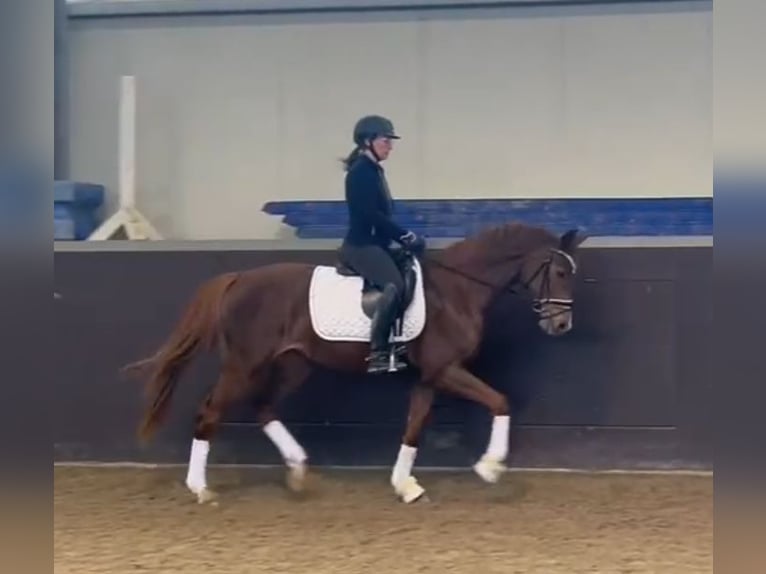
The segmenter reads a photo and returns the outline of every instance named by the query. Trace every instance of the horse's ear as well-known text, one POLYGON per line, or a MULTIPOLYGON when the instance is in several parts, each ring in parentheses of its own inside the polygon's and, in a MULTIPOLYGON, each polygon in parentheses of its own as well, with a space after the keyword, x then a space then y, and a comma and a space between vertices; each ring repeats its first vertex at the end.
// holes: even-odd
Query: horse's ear
POLYGON ((585 234, 579 232, 577 228, 569 230, 562 235, 560 239, 560 249, 568 253, 573 253, 577 248, 587 237, 585 234))

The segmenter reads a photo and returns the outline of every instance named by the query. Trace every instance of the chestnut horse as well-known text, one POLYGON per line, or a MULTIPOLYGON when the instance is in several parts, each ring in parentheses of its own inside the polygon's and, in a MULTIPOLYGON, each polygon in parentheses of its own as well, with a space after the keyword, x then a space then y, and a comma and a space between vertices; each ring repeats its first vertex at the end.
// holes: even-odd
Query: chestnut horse
MULTIPOLYGON (((146 440, 165 417, 180 374, 199 349, 217 350, 222 361, 220 376, 208 394, 197 415, 185 484, 201 503, 215 497, 207 485, 206 470, 209 446, 224 411, 234 401, 247 398, 255 404, 257 421, 280 452, 286 466, 288 487, 301 490, 307 469, 307 453, 276 416, 278 402, 307 379, 313 364, 343 371, 364 373, 369 341, 340 341, 319 337, 312 321, 310 302, 312 278, 318 266, 300 263, 276 263, 249 270, 222 274, 206 281, 197 291, 168 340, 153 356, 127 366, 127 371, 148 373, 146 388, 150 403, 138 432, 146 440)), ((457 242, 439 252, 418 259, 425 312, 420 332, 405 344, 406 357, 419 376, 411 391, 408 420, 390 480, 397 497, 408 504, 420 498, 425 491, 411 474, 422 430, 437 389, 480 403, 490 410, 494 418, 486 452, 472 468, 485 481, 495 483, 501 475, 508 452, 510 413, 507 398, 463 367, 476 353, 482 340, 485 310, 499 293, 518 286, 530 293, 540 328, 549 335, 562 335, 571 329, 576 250, 585 238, 573 229, 559 237, 542 228, 510 222, 457 242)), ((358 280, 359 299, 334 303, 333 317, 361 309, 361 278, 335 277, 341 281, 358 280)))

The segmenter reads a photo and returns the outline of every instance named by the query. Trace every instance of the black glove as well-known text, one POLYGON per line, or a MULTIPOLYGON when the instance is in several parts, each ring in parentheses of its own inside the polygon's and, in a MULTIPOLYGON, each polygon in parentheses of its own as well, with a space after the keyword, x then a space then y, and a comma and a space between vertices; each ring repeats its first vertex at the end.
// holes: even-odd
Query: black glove
POLYGON ((408 231, 405 235, 401 236, 400 239, 401 243, 410 251, 415 254, 421 254, 425 251, 426 247, 425 240, 411 231, 408 231))

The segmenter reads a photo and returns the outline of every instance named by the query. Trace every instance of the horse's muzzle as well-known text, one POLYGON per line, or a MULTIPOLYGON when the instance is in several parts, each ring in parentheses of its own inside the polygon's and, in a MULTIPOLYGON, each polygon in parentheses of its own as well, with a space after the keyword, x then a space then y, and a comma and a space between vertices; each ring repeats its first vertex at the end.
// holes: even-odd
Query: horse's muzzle
POLYGON ((535 301, 534 310, 539 316, 538 323, 541 329, 547 334, 551 336, 559 336, 567 333, 573 328, 572 299, 548 299, 535 301))

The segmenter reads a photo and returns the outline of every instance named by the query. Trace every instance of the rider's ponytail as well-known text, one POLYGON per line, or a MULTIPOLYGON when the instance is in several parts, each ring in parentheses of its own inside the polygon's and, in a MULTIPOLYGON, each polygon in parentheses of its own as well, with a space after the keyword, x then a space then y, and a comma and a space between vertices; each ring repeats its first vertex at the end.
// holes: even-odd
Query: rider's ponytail
POLYGON ((340 160, 343 165, 344 170, 347 171, 363 152, 363 150, 359 147, 355 147, 346 158, 343 158, 340 160))

